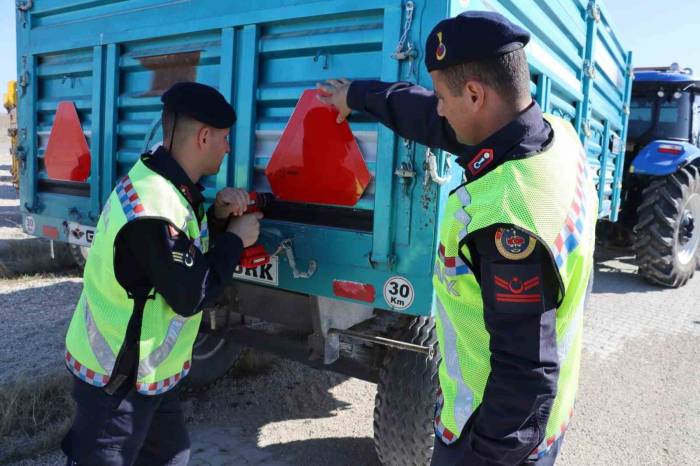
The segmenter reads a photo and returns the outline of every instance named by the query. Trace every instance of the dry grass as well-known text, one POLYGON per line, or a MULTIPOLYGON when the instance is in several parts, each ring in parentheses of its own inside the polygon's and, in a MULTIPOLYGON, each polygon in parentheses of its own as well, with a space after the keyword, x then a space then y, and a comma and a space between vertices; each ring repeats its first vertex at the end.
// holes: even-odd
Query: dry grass
POLYGON ((67 374, 53 375, 31 380, 23 380, 0 386, 0 464, 6 463, 56 449, 69 427, 73 416, 74 408, 70 395, 72 377, 67 374))
POLYGON ((0 240, 0 278, 7 278, 38 273, 62 272, 75 273, 76 269, 69 252, 68 245, 63 243, 54 242, 54 259, 51 258, 49 242, 38 238, 14 239, 0 240))

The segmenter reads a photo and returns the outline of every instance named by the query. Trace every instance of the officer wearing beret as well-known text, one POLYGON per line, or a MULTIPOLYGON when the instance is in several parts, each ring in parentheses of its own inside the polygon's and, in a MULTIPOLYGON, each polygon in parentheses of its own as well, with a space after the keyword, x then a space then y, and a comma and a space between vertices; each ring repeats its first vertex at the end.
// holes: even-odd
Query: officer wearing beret
POLYGON ((592 275, 594 232, 597 209, 596 193, 578 136, 568 122, 544 113, 531 97, 529 69, 524 49, 531 35, 498 13, 471 11, 440 22, 428 36, 424 60, 433 82, 434 92, 406 82, 332 80, 317 86, 327 94, 319 99, 338 108, 340 122, 354 110, 369 114, 404 138, 455 154, 464 172, 463 183, 449 194, 443 213, 433 281, 436 299, 433 308, 442 359, 439 370, 440 389, 436 403, 433 465, 553 465, 573 409, 578 380, 581 346, 582 311, 592 275))
POLYGON ((227 138, 236 118, 233 108, 215 88, 193 82, 182 82, 174 85, 162 95, 163 144, 154 151, 145 153, 117 184, 104 206, 85 268, 83 289, 66 337, 66 365, 76 377, 73 392, 77 408, 75 420, 62 445, 70 465, 186 465, 189 457, 189 441, 178 399, 179 383, 189 372, 193 344, 198 332, 202 308, 211 303, 231 280, 244 248, 255 243, 258 237, 260 213, 244 214, 248 201, 247 192, 228 188, 219 191, 211 208, 205 214, 200 177, 218 173, 224 155, 231 150, 227 138))

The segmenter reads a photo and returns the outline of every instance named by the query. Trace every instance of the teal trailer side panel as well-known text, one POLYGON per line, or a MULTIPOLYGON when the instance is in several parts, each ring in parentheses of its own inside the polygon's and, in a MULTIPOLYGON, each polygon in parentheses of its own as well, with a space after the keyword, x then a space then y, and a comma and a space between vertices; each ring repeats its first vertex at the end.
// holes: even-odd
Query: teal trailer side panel
MULTIPOLYGON (((76 243, 71 229, 95 226, 101 208, 118 179, 126 173, 142 153, 162 143, 160 94, 175 81, 193 80, 217 87, 234 106, 239 120, 232 130, 230 150, 218 174, 202 180, 208 202, 226 185, 259 192, 271 190, 264 171, 302 92, 329 78, 408 80, 431 88, 431 78, 423 66, 424 42, 437 21, 466 9, 495 9, 533 32, 533 40, 526 49, 530 61, 532 94, 546 111, 566 119, 578 129, 600 181, 601 216, 615 219, 624 147, 614 138, 624 138, 626 127, 625 103, 629 101, 630 57, 615 38, 606 15, 594 0, 475 0, 471 1, 395 0, 243 0, 238 2, 161 0, 43 0, 18 17, 18 74, 20 78, 20 143, 26 158, 22 168, 21 197, 26 229, 33 234, 76 243), (61 100, 74 102, 92 155, 90 178, 83 184, 49 179, 42 161, 58 104, 61 100)), ((461 181, 461 169, 449 166, 454 157, 399 137, 366 116, 357 115, 349 122, 373 179, 356 206, 328 206, 326 211, 305 203, 290 206, 307 216, 264 219, 261 241, 270 252, 277 251, 275 281, 261 281, 262 271, 248 273, 244 278, 298 293, 344 299, 335 294, 334 282, 365 284, 375 287, 373 306, 416 315, 429 315, 433 296, 432 274, 440 215, 449 191, 461 181), (411 295, 390 305, 389 285, 396 276, 410 283, 411 295), (438 178, 431 177, 427 169, 429 160, 436 160, 438 178)))

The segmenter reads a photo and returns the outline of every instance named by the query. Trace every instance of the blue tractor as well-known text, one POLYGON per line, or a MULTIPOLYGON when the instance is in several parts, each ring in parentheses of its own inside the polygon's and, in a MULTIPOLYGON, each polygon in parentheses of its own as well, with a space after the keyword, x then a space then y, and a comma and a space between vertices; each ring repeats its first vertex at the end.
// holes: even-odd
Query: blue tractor
POLYGON ((622 205, 619 224, 627 231, 627 238, 632 240, 640 275, 655 284, 671 287, 682 287, 693 275, 700 261, 700 78, 693 76, 693 71, 674 63, 670 67, 636 68, 630 109, 625 168, 623 182, 622 205))

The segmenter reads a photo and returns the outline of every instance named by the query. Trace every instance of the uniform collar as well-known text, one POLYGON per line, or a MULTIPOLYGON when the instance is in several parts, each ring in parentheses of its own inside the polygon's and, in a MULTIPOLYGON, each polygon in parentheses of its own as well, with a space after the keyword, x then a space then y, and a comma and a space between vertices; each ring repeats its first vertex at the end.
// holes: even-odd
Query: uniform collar
POLYGON ((162 146, 159 146, 154 153, 148 152, 144 153, 141 157, 142 162, 150 169, 162 176, 173 184, 182 194, 187 200, 195 212, 199 212, 199 208, 205 199, 202 193, 204 189, 202 185, 198 183, 193 183, 189 177, 183 169, 171 155, 169 151, 162 146))
POLYGON ((538 104, 534 101, 525 111, 505 126, 476 146, 465 146, 465 150, 456 160, 458 164, 464 168, 465 181, 470 182, 483 176, 506 161, 525 158, 542 152, 550 146, 553 140, 554 133, 549 123, 545 120, 538 104))

